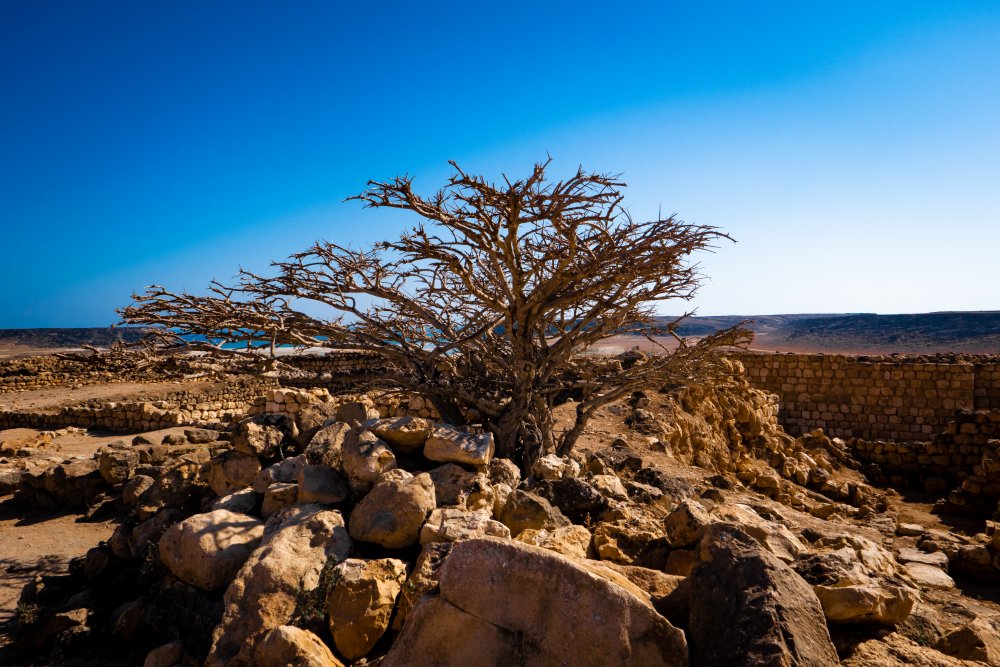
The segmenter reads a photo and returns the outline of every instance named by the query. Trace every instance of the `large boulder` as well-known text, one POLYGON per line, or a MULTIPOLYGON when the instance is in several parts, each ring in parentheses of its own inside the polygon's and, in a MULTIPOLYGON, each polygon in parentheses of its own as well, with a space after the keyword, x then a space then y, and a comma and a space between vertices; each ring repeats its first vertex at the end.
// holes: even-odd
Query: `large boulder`
POLYGON ((369 431, 354 430, 346 437, 342 447, 342 467, 352 489, 357 494, 362 494, 371 489, 376 480, 385 472, 396 468, 397 464, 395 456, 390 448, 380 439, 369 431))
POLYGON ((384 474, 370 491, 356 506, 350 518, 350 534, 355 540, 380 544, 388 548, 402 548, 416 543, 420 535, 420 530, 428 516, 436 507, 434 486, 430 476, 426 472, 415 476, 401 469, 394 469, 384 474))
POLYGON ((775 665, 813 667, 838 664, 838 656, 830 638, 822 608, 811 587, 791 569, 747 534, 732 524, 717 523, 706 528, 701 544, 700 563, 672 594, 660 601, 656 606, 673 622, 686 629, 692 665, 775 665))
POLYGON ((541 482, 533 489, 537 493, 545 497, 567 517, 574 523, 585 524, 598 519, 609 506, 607 499, 593 486, 581 479, 574 477, 564 477, 559 479, 541 482))
POLYGON ((114 485, 123 482, 131 477, 139 463, 139 453, 123 443, 113 443, 108 446, 98 450, 97 457, 100 474, 108 484, 114 485))
POLYGON ((217 496, 224 496, 253 484, 261 469, 261 464, 259 459, 256 455, 236 450, 229 450, 214 457, 205 465, 204 477, 217 496))
POLYGON ((401 560, 388 558, 375 560, 348 559, 334 568, 334 584, 330 590, 326 600, 330 631, 338 652, 352 662, 368 654, 388 628, 393 609, 407 575, 405 563, 401 560))
POLYGON ((433 426, 431 422, 423 418, 412 416, 405 416, 396 418, 380 419, 373 423, 367 424, 367 428, 378 437, 385 441, 394 451, 409 454, 421 452, 433 426))
POLYGON ((340 513, 317 505, 302 505, 287 510, 269 520, 262 543, 250 556, 226 591, 224 599, 225 609, 222 620, 214 630, 212 648, 205 663, 206 667, 251 666, 253 646, 270 630, 288 624, 292 620, 298 601, 318 586, 323 568, 329 559, 345 560, 351 549, 351 542, 340 513))
POLYGON ((254 517, 221 509, 207 513, 194 515, 172 526, 164 532, 159 541, 159 552, 161 560, 174 576, 184 582, 206 591, 213 591, 227 586, 260 542, 264 531, 264 523, 254 517))
POLYGON ((349 495, 349 488, 346 480, 336 469, 323 465, 306 465, 299 473, 297 481, 298 485, 298 503, 314 503, 334 505, 338 505, 346 501, 349 495))
POLYGON ((281 460, 260 471, 254 480, 253 487, 257 493, 264 493, 270 485, 277 483, 295 483, 301 470, 307 465, 306 457, 301 455, 281 460))
POLYGON ((453 546, 452 542, 433 542, 424 545, 422 550, 415 563, 412 572, 403 587, 398 600, 396 616, 393 621, 393 627, 396 631, 403 626, 409 613, 413 607, 423 596, 436 592, 439 583, 438 574, 441 566, 453 546))
POLYGON ((910 583, 904 569, 889 552, 874 542, 860 535, 845 534, 825 536, 817 540, 809 551, 800 554, 792 566, 813 588, 821 603, 828 620, 839 623, 879 623, 885 625, 894 625, 905 621, 919 597, 917 589, 910 583))
POLYGON ((325 425, 314 434, 307 446, 304 453, 309 463, 317 465, 324 465, 335 468, 340 468, 342 460, 342 450, 343 444, 352 427, 344 422, 335 422, 325 425))
POLYGON ((284 625, 270 630, 256 646, 253 653, 255 667, 286 667, 294 665, 296 667, 343 667, 343 663, 335 657, 328 647, 312 632, 293 626, 284 625))
POLYGON ((487 538, 455 543, 440 569, 440 595, 423 598, 412 610, 398 638, 382 663, 383 667, 407 666, 492 665, 523 664, 538 665, 687 665, 687 649, 683 635, 639 597, 620 586, 577 565, 573 560, 543 549, 501 539, 487 538))
POLYGON ((48 468, 25 471, 22 476, 18 498, 28 504, 47 508, 84 507, 96 496, 107 489, 107 484, 99 470, 98 462, 91 459, 71 459, 63 463, 48 468))
POLYGON ((489 464, 493 456, 495 446, 492 434, 487 432, 479 435, 467 433, 450 426, 438 424, 434 426, 426 440, 423 451, 425 458, 433 461, 448 462, 479 466, 485 466, 489 464))
POLYGON ((593 555, 591 547, 592 535, 585 527, 577 525, 571 525, 551 530, 543 530, 528 529, 521 531, 517 537, 518 541, 537 546, 568 556, 576 557, 581 559, 593 555))
POLYGON ((439 507, 452 506, 457 506, 472 510, 487 509, 492 513, 496 495, 495 491, 489 479, 485 474, 471 472, 454 463, 448 463, 428 471, 434 483, 437 502, 439 507))
POLYGON ((247 418, 238 423, 233 433, 232 440, 234 449, 263 458, 272 458, 279 455, 287 448, 294 445, 294 439, 297 434, 297 429, 294 423, 287 415, 275 413, 268 413, 247 418))
POLYGON ((498 519, 510 529, 512 535, 516 537, 521 531, 528 529, 543 530, 551 530, 572 524, 559 509, 555 508, 544 498, 532 493, 520 490, 514 490, 509 496, 498 519))

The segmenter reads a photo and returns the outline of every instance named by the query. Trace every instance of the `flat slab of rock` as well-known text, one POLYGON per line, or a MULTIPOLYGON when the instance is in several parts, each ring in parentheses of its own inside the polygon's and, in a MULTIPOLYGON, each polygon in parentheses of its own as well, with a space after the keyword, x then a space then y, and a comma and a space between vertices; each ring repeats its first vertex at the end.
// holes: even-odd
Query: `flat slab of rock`
POLYGON ((431 422, 423 418, 411 416, 404 416, 397 418, 380 419, 371 424, 367 424, 367 428, 378 437, 385 441, 395 451, 403 453, 417 453, 421 451, 433 427, 431 422))
POLYGON ((951 577, 938 566, 917 562, 905 563, 904 567, 908 575, 922 588, 927 588, 947 590, 955 587, 955 582, 951 577))
POLYGON ((688 665, 687 648, 683 633, 654 611, 648 603, 623 588, 577 565, 573 560, 543 549, 492 537, 455 543, 440 569, 440 595, 423 598, 413 609, 394 645, 382 663, 382 667, 408 667, 524 664, 537 666, 588 665, 688 665))
POLYGON ((914 548, 904 547, 899 549, 898 561, 902 563, 921 563, 934 566, 946 571, 949 561, 947 555, 943 552, 937 552, 927 553, 914 548))
POLYGON ((425 443, 423 452, 426 459, 445 463, 449 462, 479 466, 485 466, 489 464, 493 456, 495 447, 492 433, 477 435, 467 433, 446 425, 435 425, 425 443))

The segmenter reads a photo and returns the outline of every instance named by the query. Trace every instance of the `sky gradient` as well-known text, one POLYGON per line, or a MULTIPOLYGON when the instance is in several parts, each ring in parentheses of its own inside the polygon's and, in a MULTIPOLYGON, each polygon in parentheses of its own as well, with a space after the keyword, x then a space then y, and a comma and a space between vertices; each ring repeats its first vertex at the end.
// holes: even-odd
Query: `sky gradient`
POLYGON ((0 4, 0 327, 100 326, 112 323, 131 292, 151 283, 198 292, 212 279, 228 280, 241 265, 259 270, 320 238, 359 244, 394 236, 413 218, 342 202, 369 180, 410 173, 418 190, 433 191, 444 181, 453 158, 474 174, 523 176, 550 153, 555 177, 584 168, 625 174, 628 207, 637 218, 673 212, 686 221, 719 226, 738 241, 699 259, 708 278, 694 305, 702 315, 813 312, 911 312, 1000 309, 1000 4, 977 2, 705 2, 608 3, 380 3, 376 9, 329 2, 62 2, 7 0, 0 4))

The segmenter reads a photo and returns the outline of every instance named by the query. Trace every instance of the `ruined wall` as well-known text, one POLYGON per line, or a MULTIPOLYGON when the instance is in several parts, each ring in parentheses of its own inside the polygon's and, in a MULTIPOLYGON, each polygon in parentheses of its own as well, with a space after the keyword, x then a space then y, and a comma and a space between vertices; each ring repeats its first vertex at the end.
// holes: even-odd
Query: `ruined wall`
POLYGON ((779 420, 790 433, 798 435, 821 427, 830 436, 874 440, 925 440, 942 431, 957 409, 1000 409, 1000 364, 995 357, 926 356, 922 357, 858 356, 812 354, 743 354, 732 355, 743 363, 749 380, 755 386, 778 395, 780 405, 779 420))
POLYGON ((32 411, 28 410, 0 411, 0 429, 25 427, 44 428, 58 428, 69 425, 115 432, 138 432, 178 426, 216 426, 241 419, 249 410, 255 398, 276 384, 272 379, 242 378, 228 381, 199 391, 181 391, 165 395, 153 401, 122 400, 116 401, 90 401, 84 404, 64 407, 57 411, 32 411))

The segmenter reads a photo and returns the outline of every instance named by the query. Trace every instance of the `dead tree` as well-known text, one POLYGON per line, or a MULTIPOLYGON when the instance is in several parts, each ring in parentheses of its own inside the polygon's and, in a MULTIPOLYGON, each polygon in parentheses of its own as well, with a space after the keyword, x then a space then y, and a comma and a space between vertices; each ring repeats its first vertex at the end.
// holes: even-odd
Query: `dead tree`
POLYGON ((264 337, 273 344, 316 345, 338 349, 376 351, 394 368, 393 385, 428 397, 448 422, 462 424, 472 414, 495 436, 498 454, 528 463, 541 452, 569 453, 597 409, 640 388, 698 381, 722 371, 716 352, 724 347, 746 345, 752 334, 739 326, 690 342, 676 335, 677 321, 657 327, 652 305, 662 301, 692 299, 702 278, 689 256, 729 237, 712 227, 687 224, 672 217, 636 222, 622 206, 624 184, 617 176, 583 172, 553 184, 545 179, 548 162, 537 165, 526 179, 493 184, 458 167, 443 189, 428 197, 415 193, 409 176, 370 184, 355 198, 367 207, 405 209, 423 220, 397 240, 357 249, 325 241, 275 264, 269 276, 242 271, 237 288, 215 287, 214 297, 175 296, 159 288, 140 297, 121 314, 127 323, 171 327, 215 341, 264 337), (588 353, 594 344, 611 336, 673 334, 678 346, 625 367, 618 359, 588 353), (574 425, 560 433, 554 428, 553 409, 570 392, 578 397, 574 425), (333 310, 335 317, 323 321, 289 307, 292 302, 314 302, 333 310))

